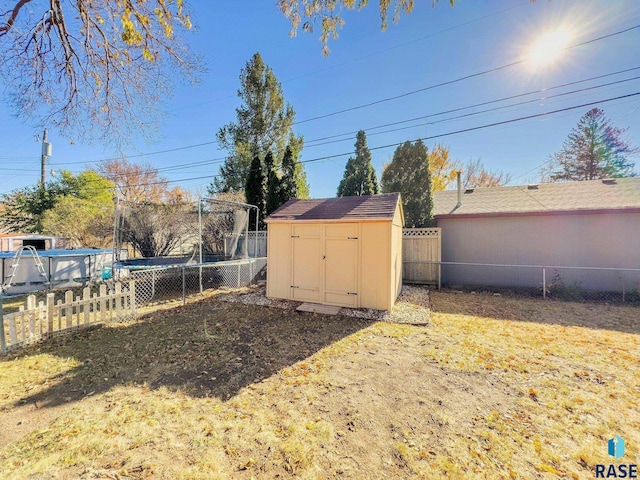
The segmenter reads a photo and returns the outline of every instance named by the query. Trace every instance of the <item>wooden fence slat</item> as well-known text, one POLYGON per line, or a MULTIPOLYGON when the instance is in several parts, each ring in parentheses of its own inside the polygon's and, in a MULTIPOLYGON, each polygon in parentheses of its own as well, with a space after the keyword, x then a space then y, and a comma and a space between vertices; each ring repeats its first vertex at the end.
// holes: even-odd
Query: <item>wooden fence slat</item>
POLYGON ((117 282, 115 286, 115 291, 116 313, 116 319, 119 319, 121 315, 121 306, 122 290, 122 286, 120 282, 117 282))
POLYGON ((28 327, 28 335, 30 340, 34 339, 36 331, 35 324, 35 317, 36 299, 35 295, 29 295, 27 298, 27 305, 28 327))
POLYGON ((38 335, 41 339, 43 337, 44 329, 44 317, 45 313, 44 302, 39 300, 38 305, 37 311, 38 331, 38 335))
POLYGON ((47 329, 47 335, 51 335, 53 333, 54 329, 55 296, 56 295, 52 293, 48 293, 46 299, 46 307, 47 329))
POLYGON ((73 325, 73 292, 68 290, 65 294, 65 305, 67 305, 65 309, 65 328, 71 328, 73 325))
POLYGON ((89 320, 90 306, 90 288, 86 286, 83 290, 83 322, 84 324, 88 324, 90 319, 89 320))
POLYGON ((105 284, 101 284, 99 288, 100 306, 99 305, 100 311, 100 319, 103 323, 104 322, 106 318, 106 300, 105 298, 107 293, 105 284))
POLYGON ((91 302, 93 313, 93 318, 92 323, 96 323, 97 322, 99 317, 98 318, 99 313, 98 308, 99 301, 98 300, 98 294, 94 292, 91 298, 91 302))
POLYGON ((62 321, 63 313, 62 300, 59 299, 56 303, 56 316, 58 321, 57 322, 57 329, 58 331, 62 329, 62 321))
POLYGON ((9 325, 10 339, 11 345, 18 343, 16 321, 17 316, 16 315, 12 315, 9 320, 9 325))
POLYGON ((26 336, 26 315, 24 306, 20 306, 19 308, 20 328, 21 334, 20 341, 24 343, 26 336))

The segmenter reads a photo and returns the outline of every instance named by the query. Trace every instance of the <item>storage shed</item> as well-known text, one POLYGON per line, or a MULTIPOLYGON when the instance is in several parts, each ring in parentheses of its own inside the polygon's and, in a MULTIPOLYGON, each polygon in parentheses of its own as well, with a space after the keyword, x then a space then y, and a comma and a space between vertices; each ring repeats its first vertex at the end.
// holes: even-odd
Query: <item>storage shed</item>
POLYGON ((337 306, 391 310, 400 292, 402 284, 402 231, 404 220, 399 193, 377 195, 305 200, 291 199, 266 219, 268 227, 267 262, 267 297, 279 298, 337 306))

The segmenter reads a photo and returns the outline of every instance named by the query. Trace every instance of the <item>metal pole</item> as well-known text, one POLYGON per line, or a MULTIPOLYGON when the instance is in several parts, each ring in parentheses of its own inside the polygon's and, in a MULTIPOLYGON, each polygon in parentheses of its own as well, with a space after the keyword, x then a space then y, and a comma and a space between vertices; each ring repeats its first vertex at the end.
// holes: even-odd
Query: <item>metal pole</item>
POLYGON ((243 250, 243 257, 248 259, 249 255, 249 239, 248 234, 250 213, 250 209, 247 209, 247 222, 245 226, 245 244, 243 250))
POLYGON ((186 291, 185 272, 185 267, 182 267, 182 293, 183 305, 187 304, 186 303, 186 291))
POLYGON ((5 334, 4 326, 3 311, 3 302, 4 296, 2 291, 0 291, 0 353, 6 354, 7 348, 5 334))
POLYGON ((543 293, 543 299, 546 299, 546 270, 544 266, 542 268, 542 275, 543 293))
POLYGON ((202 200, 203 199, 199 198, 198 203, 199 230, 199 285, 200 293, 204 292, 203 291, 202 274, 203 252, 202 215, 202 200))
POLYGON ((255 232, 256 236, 254 248, 254 257, 257 258, 258 256, 258 245, 257 241, 258 235, 258 230, 259 214, 259 210, 260 209, 256 208, 256 219, 255 232))
POLYGON ((112 256, 111 269, 111 278, 116 280, 116 264, 119 259, 119 256, 117 252, 118 246, 117 237, 118 239, 118 224, 119 220, 118 216, 119 210, 119 205, 120 201, 119 197, 116 192, 114 218, 113 248, 112 256))
POLYGON ((46 128, 43 135, 42 149, 41 162, 41 177, 40 184, 43 189, 45 188, 46 180, 46 160, 49 152, 48 148, 47 135, 48 133, 46 128))

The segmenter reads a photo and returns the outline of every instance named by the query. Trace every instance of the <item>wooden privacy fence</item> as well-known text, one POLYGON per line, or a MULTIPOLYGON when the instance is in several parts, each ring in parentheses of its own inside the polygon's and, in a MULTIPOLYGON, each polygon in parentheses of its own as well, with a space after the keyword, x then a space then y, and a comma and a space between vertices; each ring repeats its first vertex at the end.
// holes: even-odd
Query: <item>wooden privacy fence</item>
POLYGON ((124 285, 120 282, 116 283, 113 289, 108 291, 105 284, 100 285, 98 291, 91 294, 91 289, 87 287, 83 289, 82 297, 74 297, 72 291, 65 291, 64 300, 55 301, 53 293, 47 294, 46 301, 41 301, 36 304, 36 298, 33 294, 27 297, 26 305, 19 306, 19 312, 3 315, 0 305, 0 353, 4 353, 28 344, 34 343, 42 339, 51 337, 55 334, 66 332, 92 325, 111 322, 135 316, 135 293, 134 282, 131 281, 124 285))
POLYGON ((441 261, 441 228, 408 228, 403 230, 403 281, 407 283, 433 284, 440 285, 440 265, 437 263, 441 261))

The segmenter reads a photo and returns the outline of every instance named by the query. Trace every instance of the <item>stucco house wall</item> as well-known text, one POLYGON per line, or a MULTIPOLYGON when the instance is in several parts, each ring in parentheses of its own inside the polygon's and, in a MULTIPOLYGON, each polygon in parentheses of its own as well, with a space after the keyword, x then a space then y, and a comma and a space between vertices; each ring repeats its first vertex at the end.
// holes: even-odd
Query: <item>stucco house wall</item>
MULTIPOLYGON (((640 268, 640 212, 634 213, 609 213, 578 215, 542 215, 453 218, 439 220, 438 224, 442 229, 442 262, 453 262, 516 265, 564 266, 618 268, 640 268)), ((491 268, 487 267, 442 265, 442 283, 453 284, 536 287, 542 287, 541 269, 509 267, 491 268)), ((605 272, 593 270, 552 269, 547 269, 548 281, 557 273, 568 285, 578 281, 584 289, 618 290, 622 279, 630 275, 625 272, 605 272)))
POLYGON ((602 180, 530 186, 485 188, 468 190, 460 195, 455 191, 442 192, 435 196, 437 226, 442 228, 442 262, 512 265, 522 267, 503 267, 442 265, 442 283, 452 285, 542 287, 542 269, 525 267, 529 265, 546 266, 546 284, 559 279, 566 285, 578 284, 586 290, 615 291, 640 289, 640 272, 629 272, 623 269, 640 269, 640 178, 602 180), (552 267, 600 267, 614 270, 603 271, 592 269, 578 270, 552 267))

